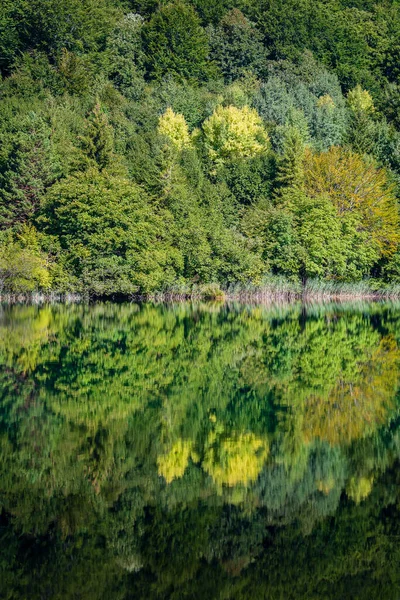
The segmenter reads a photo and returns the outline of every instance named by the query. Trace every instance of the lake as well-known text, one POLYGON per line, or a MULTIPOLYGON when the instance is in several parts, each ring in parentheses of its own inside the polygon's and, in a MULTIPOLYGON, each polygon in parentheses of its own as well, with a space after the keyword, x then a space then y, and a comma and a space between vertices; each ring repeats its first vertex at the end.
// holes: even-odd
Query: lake
POLYGON ((400 598, 400 393, 400 305, 388 304, 247 306, 210 304, 143 305, 102 303, 90 305, 2 306, 0 318, 0 597, 8 600, 79 599, 99 600, 148 599, 256 600, 263 599, 389 599, 400 598))

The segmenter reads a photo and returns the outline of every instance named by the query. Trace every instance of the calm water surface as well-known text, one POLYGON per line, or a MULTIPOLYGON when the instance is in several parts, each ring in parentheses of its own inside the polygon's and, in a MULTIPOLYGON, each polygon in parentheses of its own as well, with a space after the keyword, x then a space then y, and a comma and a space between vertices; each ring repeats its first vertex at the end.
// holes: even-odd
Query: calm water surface
POLYGON ((0 598, 10 599, 122 599, 232 599, 236 600, 283 599, 396 599, 400 597, 400 307, 386 305, 258 307, 201 305, 153 306, 98 304, 89 306, 3 307, 0 311, 0 598))

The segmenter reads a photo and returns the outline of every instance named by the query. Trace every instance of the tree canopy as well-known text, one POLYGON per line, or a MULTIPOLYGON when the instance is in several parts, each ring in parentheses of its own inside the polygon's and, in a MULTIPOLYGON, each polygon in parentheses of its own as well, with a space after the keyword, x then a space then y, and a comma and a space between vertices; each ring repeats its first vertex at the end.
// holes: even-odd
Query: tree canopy
POLYGON ((149 293, 194 289, 197 285, 232 286, 259 286, 272 275, 289 278, 295 284, 316 278, 333 283, 368 281, 375 290, 400 281, 399 189, 400 175, 400 83, 397 65, 400 12, 397 2, 378 0, 350 2, 343 0, 226 0, 216 3, 209 0, 138 1, 106 0, 4 1, 0 8, 0 215, 1 293, 22 289, 103 294, 149 293), (30 256, 22 275, 20 260, 11 261, 9 247, 15 248, 15 257, 30 256), (46 277, 37 276, 37 261, 45 265, 46 277), (37 233, 22 244, 26 230, 37 233))

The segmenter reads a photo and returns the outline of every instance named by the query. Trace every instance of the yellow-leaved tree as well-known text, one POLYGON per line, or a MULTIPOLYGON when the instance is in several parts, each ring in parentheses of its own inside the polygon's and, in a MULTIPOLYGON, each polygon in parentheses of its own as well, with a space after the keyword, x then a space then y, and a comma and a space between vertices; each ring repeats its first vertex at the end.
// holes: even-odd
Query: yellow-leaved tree
POLYGON ((366 241, 375 247, 381 256, 391 256, 395 251, 400 241, 399 212, 393 185, 389 181, 386 170, 378 167, 372 159, 367 159, 357 154, 339 147, 332 147, 329 151, 315 155, 310 150, 306 151, 305 187, 308 195, 312 197, 322 196, 328 196, 335 206, 339 217, 351 217, 356 226, 357 230, 364 233, 366 241))
POLYGON ((373 100, 371 94, 366 90, 362 89, 360 85, 358 85, 348 92, 347 98, 348 104, 351 110, 356 113, 363 113, 370 114, 375 111, 373 100))
POLYGON ((11 230, 6 231, 0 240, 0 291, 11 292, 27 293, 39 290, 46 290, 50 288, 51 283, 51 279, 48 261, 48 257, 43 253, 40 247, 39 235, 37 231, 33 226, 25 224, 22 228, 19 236, 14 236, 11 230))
POLYGON ((204 143, 209 156, 213 162, 220 165, 232 159, 241 158, 250 158, 266 152, 269 146, 269 137, 263 125, 262 120, 256 110, 248 107, 238 108, 234 106, 218 106, 214 112, 203 124, 204 143))
POLYGON ((179 152, 184 148, 190 146, 191 141, 188 127, 184 115, 174 112, 171 107, 168 107, 164 114, 160 116, 159 120, 158 129, 159 134, 164 135, 179 152))

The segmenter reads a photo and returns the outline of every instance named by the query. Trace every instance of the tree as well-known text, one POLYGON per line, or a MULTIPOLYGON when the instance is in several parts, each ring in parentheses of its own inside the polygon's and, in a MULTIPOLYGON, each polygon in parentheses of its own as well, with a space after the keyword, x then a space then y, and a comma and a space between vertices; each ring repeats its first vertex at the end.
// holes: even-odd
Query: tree
POLYGON ((290 126, 285 129, 283 145, 283 153, 278 162, 278 170, 277 181, 279 185, 278 190, 283 190, 287 188, 303 188, 304 182, 304 172, 305 150, 306 146, 304 136, 298 127, 290 126))
POLYGON ((189 146, 191 142, 188 127, 185 119, 182 114, 175 114, 173 110, 169 107, 163 115, 159 119, 158 131, 162 136, 166 137, 176 150, 180 151, 184 148, 189 146))
POLYGON ((18 33, 18 23, 23 17, 23 7, 22 3, 17 3, 12 0, 4 0, 0 6, 0 73, 7 73, 9 70, 20 50, 21 42, 18 33))
POLYGON ((156 88, 155 93, 161 104, 164 111, 170 106, 175 113, 183 114, 190 130, 200 126, 203 121, 211 114, 217 105, 221 103, 221 95, 208 90, 206 87, 191 86, 170 77, 162 81, 160 85, 156 88))
POLYGON ((262 36, 254 26, 243 14, 239 9, 231 9, 222 19, 217 27, 210 26, 208 29, 208 34, 210 42, 210 56, 215 62, 224 76, 225 81, 230 82, 238 78, 245 72, 250 70, 258 75, 262 75, 265 68, 265 50, 261 40, 262 36))
POLYGON ((56 180, 60 173, 60 163, 51 138, 52 134, 50 127, 42 117, 34 112, 30 112, 22 121, 16 134, 11 132, 3 136, 2 156, 0 158, 0 229, 25 223, 35 217, 39 207, 40 200, 48 187, 56 180))
POLYGON ((201 19, 204 26, 210 24, 210 23, 216 25, 223 18, 224 14, 238 4, 242 4, 242 0, 221 0, 217 3, 212 0, 191 0, 191 3, 195 8, 201 19))
POLYGON ((128 13, 116 26, 107 39, 108 67, 110 77, 121 92, 126 96, 133 99, 138 100, 144 88, 144 71, 145 55, 142 46, 142 32, 144 20, 140 15, 132 13, 128 13))
POLYGON ((390 123, 392 122, 398 131, 400 127, 400 85, 395 83, 391 83, 386 86, 382 95, 381 100, 381 104, 380 108, 390 123))
POLYGON ((92 63, 86 56, 82 57, 75 53, 71 52, 64 48, 63 48, 59 57, 58 64, 58 75, 60 78, 60 87, 61 87, 71 94, 86 96, 93 85, 94 75, 94 68, 92 63))
POLYGON ((369 154, 374 148, 374 135, 376 128, 375 123, 373 119, 375 111, 373 100, 370 94, 367 90, 363 90, 359 84, 358 86, 348 92, 347 98, 347 102, 349 109, 350 116, 349 123, 348 140, 355 151, 361 154, 369 154))
POLYGON ((204 139, 204 144, 210 158, 217 166, 238 158, 250 158, 267 152, 269 145, 269 138, 261 119, 256 110, 246 106, 241 109, 231 106, 225 107, 219 106, 215 111, 203 124, 202 128, 204 139))
POLYGON ((152 17, 143 30, 147 67, 150 78, 159 80, 168 74, 190 80, 207 78, 209 67, 207 61, 209 50, 207 36, 200 24, 200 20, 192 7, 180 0, 161 7, 152 17))
POLYGON ((15 19, 12 30, 18 37, 18 46, 22 51, 33 49, 43 50, 46 54, 54 59, 60 54, 63 48, 75 52, 94 52, 102 49, 108 34, 113 28, 116 21, 122 17, 121 11, 112 0, 33 0, 28 2, 24 0, 14 0, 11 14, 15 19))
POLYGON ((151 206, 143 190, 128 180, 90 169, 61 181, 53 186, 44 200, 41 224, 45 231, 57 236, 61 245, 61 251, 71 278, 71 282, 97 294, 128 293, 136 291, 151 291, 173 280, 182 268, 181 254, 172 246, 176 234, 171 214, 151 206))
POLYGON ((240 204, 248 206, 253 204, 262 199, 270 199, 272 187, 276 174, 276 161, 275 156, 271 153, 265 153, 246 160, 242 158, 228 163, 218 172, 218 177, 222 180, 226 182, 230 190, 240 204))
POLYGON ((334 146, 327 152, 319 154, 308 153, 306 159, 306 167, 305 188, 311 197, 322 195, 328 196, 334 205, 340 219, 350 215, 358 221, 357 229, 365 234, 365 240, 383 256, 388 257, 394 253, 399 243, 399 218, 397 201, 394 192, 393 184, 391 184, 385 169, 378 168, 374 161, 365 159, 357 154, 334 146))
POLYGON ((178 246, 184 260, 184 277, 191 282, 223 282, 228 283, 258 281, 263 270, 263 266, 251 240, 238 230, 235 200, 224 184, 202 184, 195 191, 190 185, 194 179, 190 171, 184 171, 178 164, 164 180, 165 204, 173 214, 179 234, 178 246))
POLYGON ((290 188, 282 200, 283 205, 292 213, 294 218, 295 248, 294 252, 298 262, 298 274, 304 283, 308 278, 342 278, 346 271, 346 249, 339 222, 336 217, 334 207, 328 198, 322 196, 315 198, 310 198, 295 188, 290 188))
POLYGON ((347 111, 343 103, 335 103, 332 97, 328 94, 324 94, 316 100, 315 112, 311 124, 311 135, 313 139, 313 146, 318 151, 327 151, 331 146, 340 145, 344 141, 348 125, 347 111))
POLYGON ((357 114, 371 114, 375 111, 373 100, 370 93, 366 90, 363 90, 359 84, 356 87, 349 91, 347 95, 347 99, 349 106, 353 113, 357 114))
MULTIPOLYGON (((347 128, 348 117, 346 104, 336 77, 321 67, 307 52, 303 54, 300 64, 295 66, 290 63, 279 63, 273 67, 267 81, 262 84, 254 99, 254 105, 264 119, 279 126, 299 125, 299 116, 302 115, 302 120, 308 129, 307 140, 317 151, 326 150, 333 145, 339 145, 344 141, 347 128)), ((272 142, 274 147, 279 147, 281 134, 277 127, 271 131, 272 142)))
POLYGON ((256 23, 264 38, 264 43, 270 54, 271 58, 275 59, 286 58, 292 58, 299 54, 300 50, 310 47, 309 41, 312 35, 313 28, 312 13, 312 5, 306 0, 297 1, 295 0, 260 0, 252 5, 251 10, 251 16, 256 23))
POLYGON ((47 257, 41 250, 37 232, 32 226, 24 225, 19 236, 13 236, 11 231, 3 233, 0 238, 0 292, 23 293, 49 289, 51 284, 51 279, 47 257))
POLYGON ((98 101, 86 120, 84 134, 81 138, 81 147, 88 160, 89 165, 94 164, 101 170, 110 166, 114 157, 114 151, 113 128, 109 125, 107 116, 103 111, 98 101))

